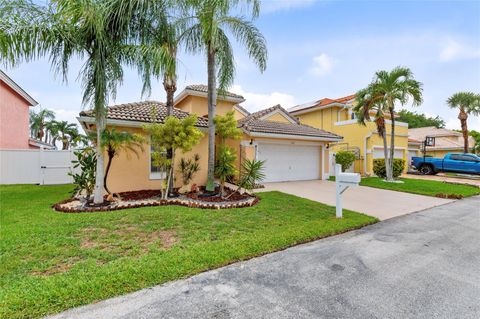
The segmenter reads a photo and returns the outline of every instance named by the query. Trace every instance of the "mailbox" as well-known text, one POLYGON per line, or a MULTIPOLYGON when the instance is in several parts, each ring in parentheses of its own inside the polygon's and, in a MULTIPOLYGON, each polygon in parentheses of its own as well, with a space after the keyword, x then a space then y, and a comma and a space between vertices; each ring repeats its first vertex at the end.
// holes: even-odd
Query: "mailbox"
POLYGON ((360 174, 356 173, 345 173, 341 171, 341 165, 337 164, 335 165, 336 185, 336 217, 341 219, 343 215, 342 202, 342 195, 348 187, 353 187, 357 186, 360 182, 361 178, 360 174))
POLYGON ((355 184, 353 185, 348 185, 351 186, 357 186, 360 182, 361 179, 360 174, 356 173, 339 173, 337 177, 338 178, 338 182, 342 183, 355 184))

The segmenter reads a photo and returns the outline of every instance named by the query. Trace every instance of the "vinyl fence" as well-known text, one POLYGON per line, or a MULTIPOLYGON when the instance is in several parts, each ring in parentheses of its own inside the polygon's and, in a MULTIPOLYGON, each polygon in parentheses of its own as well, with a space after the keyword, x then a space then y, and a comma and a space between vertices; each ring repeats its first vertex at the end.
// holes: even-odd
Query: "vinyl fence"
POLYGON ((75 158, 72 150, 0 150, 0 184, 38 184, 42 185, 63 184, 73 183, 73 179, 67 174, 74 171, 72 162, 75 158))

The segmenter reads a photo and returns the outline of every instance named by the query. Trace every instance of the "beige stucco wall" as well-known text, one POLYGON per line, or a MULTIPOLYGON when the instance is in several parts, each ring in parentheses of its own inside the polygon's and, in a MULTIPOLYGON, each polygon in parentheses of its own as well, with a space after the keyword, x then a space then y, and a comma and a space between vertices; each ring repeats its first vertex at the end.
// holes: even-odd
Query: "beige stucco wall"
POLYGON ((264 118, 264 120, 275 122, 286 123, 291 123, 291 121, 285 117, 286 116, 280 113, 276 113, 274 114, 273 114, 264 118))
MULTIPOLYGON (((194 96, 188 96, 175 105, 175 107, 187 112, 195 114, 199 116, 204 116, 208 115, 208 105, 207 101, 208 101, 206 97, 194 96)), ((235 103, 221 100, 217 100, 216 111, 216 115, 224 115, 228 112, 232 110, 235 103)))

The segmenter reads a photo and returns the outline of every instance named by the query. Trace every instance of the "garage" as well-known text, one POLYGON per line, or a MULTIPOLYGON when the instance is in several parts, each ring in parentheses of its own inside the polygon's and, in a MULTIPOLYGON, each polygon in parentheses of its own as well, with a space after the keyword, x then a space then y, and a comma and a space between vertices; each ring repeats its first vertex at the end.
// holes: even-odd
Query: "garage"
POLYGON ((321 146, 317 144, 315 145, 280 144, 266 143, 259 143, 257 147, 257 155, 259 160, 265 160, 265 173, 266 177, 263 182, 278 182, 287 181, 312 180, 320 178, 321 146))
MULTIPOLYGON (((374 159, 379 158, 384 158, 384 152, 383 148, 374 148, 373 153, 373 157, 374 159)), ((394 154, 394 158, 404 159, 404 150, 402 149, 395 149, 394 154)))

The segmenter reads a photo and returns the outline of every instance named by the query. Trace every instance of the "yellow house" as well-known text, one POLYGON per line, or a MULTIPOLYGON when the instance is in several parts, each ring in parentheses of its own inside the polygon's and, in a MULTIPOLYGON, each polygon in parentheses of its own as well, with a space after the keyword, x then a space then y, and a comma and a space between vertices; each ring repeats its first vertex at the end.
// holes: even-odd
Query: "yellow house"
MULTIPOLYGON (((334 154, 341 150, 348 150, 353 151, 356 155, 356 160, 349 170, 366 175, 373 175, 373 159, 378 158, 383 158, 383 141, 377 132, 376 126, 374 122, 367 122, 365 126, 358 124, 352 109, 355 98, 355 94, 335 99, 326 98, 296 106, 289 109, 290 114, 298 118, 301 123, 329 131, 344 137, 342 141, 330 145, 330 155, 329 162, 334 164, 334 154)), ((408 124, 406 123, 395 121, 395 149, 394 157, 404 159, 406 162, 408 158, 408 124)), ((388 146, 390 148, 390 137, 391 121, 387 116, 386 127, 388 146)), ((333 171, 328 172, 333 176, 333 171)))
MULTIPOLYGON (((233 110, 238 121, 238 126, 244 133, 240 140, 227 142, 236 149, 238 157, 237 166, 244 159, 256 159, 265 161, 265 182, 319 179, 328 178, 328 144, 342 141, 341 136, 324 130, 301 124, 279 105, 251 114, 238 104, 245 100, 242 96, 229 92, 218 96, 216 113, 222 115, 229 111, 233 110)), ((121 153, 114 159, 108 178, 108 184, 111 191, 116 192, 160 188, 160 180, 166 175, 160 168, 152 165, 151 147, 148 142, 144 147, 144 151, 139 153, 138 157, 134 154, 121 153)), ((156 112, 156 120, 161 122, 165 119, 167 112, 164 102, 144 101, 111 106, 107 109, 107 127, 115 127, 117 130, 145 134, 142 126, 151 122, 151 113, 156 112)), ((208 126, 207 86, 203 85, 189 85, 175 97, 174 117, 183 118, 191 114, 198 115, 197 127, 206 133, 208 126)), ((208 138, 206 134, 190 152, 176 154, 176 159, 191 158, 195 154, 200 155, 200 169, 192 182, 198 185, 205 185, 207 180, 207 170, 208 138)), ((79 121, 87 132, 95 129, 95 119, 92 111, 80 112, 79 121)), ((178 177, 175 182, 177 187, 181 186, 181 181, 178 177)))
MULTIPOLYGON (((461 133, 443 128, 427 127, 409 129, 409 148, 411 148, 412 154, 416 146, 416 156, 423 156, 423 149, 424 147, 422 142, 425 141, 426 137, 435 137, 435 146, 427 146, 425 151, 427 156, 442 158, 447 154, 452 152, 459 153, 464 153, 464 141, 462 133, 461 133), (412 141, 418 142, 416 144, 412 141)), ((473 137, 469 136, 469 146, 473 148, 475 141, 473 137)))

